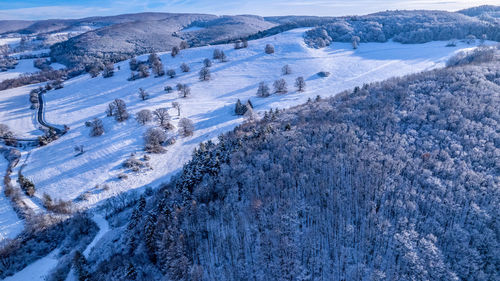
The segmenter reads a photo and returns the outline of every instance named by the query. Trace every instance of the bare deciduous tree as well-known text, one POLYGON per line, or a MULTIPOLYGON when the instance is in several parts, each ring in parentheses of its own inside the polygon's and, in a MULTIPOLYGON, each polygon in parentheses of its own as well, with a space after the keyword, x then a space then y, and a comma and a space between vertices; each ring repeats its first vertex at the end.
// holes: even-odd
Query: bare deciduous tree
POLYGON ((192 121, 190 119, 186 118, 182 118, 179 122, 179 133, 180 135, 185 137, 193 135, 194 129, 194 125, 192 121))
POLYGON ((98 118, 94 118, 90 123, 91 129, 92 127, 90 135, 93 136, 101 136, 104 132, 103 121, 98 118))
POLYGON ((143 125, 151 121, 153 117, 152 113, 151 111, 147 109, 143 109, 136 114, 136 118, 137 122, 143 125))
POLYGON ((168 112, 168 109, 166 108, 159 108, 155 110, 154 109, 153 113, 160 127, 164 128, 165 129, 172 129, 172 125, 170 123, 171 118, 168 112))
POLYGON ((141 100, 145 100, 149 98, 149 94, 144 90, 145 89, 139 88, 139 98, 140 96, 141 100))
POLYGON ((163 153, 166 151, 165 150, 162 145, 166 141, 167 137, 164 130, 160 128, 149 128, 144 135, 145 146, 145 150, 152 153, 163 153))
POLYGON ((282 74, 284 75, 288 75, 292 73, 292 71, 291 67, 287 64, 288 65, 284 65, 282 69, 282 74))
POLYGON ((176 75, 176 73, 174 69, 170 69, 167 71, 167 75, 171 78, 174 78, 176 75))
POLYGON ((206 81, 210 80, 211 77, 210 70, 208 67, 204 67, 200 70, 199 75, 199 77, 200 81, 206 81))
POLYGON ((295 86, 299 92, 303 92, 305 89, 306 84, 304 79, 302 76, 297 78, 296 77, 295 86))
POLYGON ((274 87, 275 93, 287 93, 287 84, 285 80, 283 79, 279 79, 275 81, 273 85, 274 87))
POLYGON ((190 67, 185 63, 182 63, 180 67, 181 71, 184 72, 188 72, 190 71, 190 67))
POLYGON ((275 51, 274 46, 270 44, 267 44, 265 47, 265 53, 268 54, 273 54, 275 51))
POLYGON ((270 90, 268 85, 264 82, 260 82, 259 85, 257 92, 257 96, 262 97, 268 97, 270 94, 270 90))
POLYGON ((171 56, 174 57, 178 55, 180 50, 179 51, 179 47, 175 46, 174 46, 171 51, 171 56))
POLYGON ((174 102, 176 101, 172 102, 172 107, 176 109, 178 114, 178 116, 180 116, 181 108, 181 104, 178 102, 174 102))
MULTIPOLYGON (((187 96, 191 95, 191 90, 189 86, 185 84, 184 84, 182 85, 181 86, 179 91, 179 95, 184 98, 189 97, 187 96)), ((179 90, 179 87, 178 88, 179 90)))

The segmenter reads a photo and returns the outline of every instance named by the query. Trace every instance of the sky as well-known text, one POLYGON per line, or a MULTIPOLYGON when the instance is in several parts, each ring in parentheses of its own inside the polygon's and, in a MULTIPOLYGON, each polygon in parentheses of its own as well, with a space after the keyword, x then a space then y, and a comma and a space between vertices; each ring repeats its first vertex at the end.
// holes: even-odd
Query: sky
POLYGON ((19 20, 30 20, 54 18, 78 18, 92 16, 114 15, 126 13, 149 12, 169 12, 206 13, 220 15, 253 14, 264 16, 281 15, 308 15, 327 16, 358 15, 387 10, 404 9, 425 9, 453 11, 479 5, 498 5, 499 0, 440 0, 436 1, 428 0, 380 0, 376 1, 360 0, 162 0, 71 0, 0 0, 0 20, 14 19, 19 20))

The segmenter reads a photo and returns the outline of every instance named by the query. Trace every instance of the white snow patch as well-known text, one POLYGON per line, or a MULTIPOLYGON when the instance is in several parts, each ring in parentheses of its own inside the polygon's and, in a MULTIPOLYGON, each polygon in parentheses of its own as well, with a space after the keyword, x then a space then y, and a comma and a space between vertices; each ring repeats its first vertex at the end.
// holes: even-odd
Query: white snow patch
POLYGON ((180 31, 183 32, 190 32, 202 30, 206 29, 204 27, 192 26, 193 27, 186 28, 180 31))
POLYGON ((53 268, 57 265, 58 261, 57 257, 59 252, 59 248, 50 253, 46 256, 34 262, 12 276, 5 278, 4 281, 43 281, 47 279, 45 278, 52 268, 53 268))
MULTIPOLYGON (((0 242, 7 238, 13 239, 23 230, 24 226, 23 221, 18 217, 11 204, 12 204, 9 198, 6 197, 4 193, 4 188, 3 179, 0 183, 0 242)), ((8 161, 0 154, 0 172, 3 177, 8 166, 8 161)))

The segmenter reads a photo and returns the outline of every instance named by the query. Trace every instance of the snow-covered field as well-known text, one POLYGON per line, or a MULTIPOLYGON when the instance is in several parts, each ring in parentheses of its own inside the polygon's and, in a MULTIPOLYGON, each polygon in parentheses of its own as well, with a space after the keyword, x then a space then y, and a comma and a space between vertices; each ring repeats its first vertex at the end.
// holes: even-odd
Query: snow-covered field
MULTIPOLYGON (((68 133, 50 145, 33 150, 23 173, 35 182, 38 198, 48 192, 53 198, 74 199, 86 191, 90 195, 88 200, 79 203, 81 207, 89 206, 123 191, 150 186, 154 187, 166 181, 188 161, 194 148, 201 142, 211 139, 241 123, 244 119, 234 115, 234 104, 238 98, 244 101, 250 98, 257 112, 262 112, 271 108, 285 108, 300 104, 319 95, 326 97, 362 84, 443 66, 449 56, 459 49, 470 46, 462 45, 452 48, 445 48, 446 42, 433 42, 415 45, 404 45, 397 43, 364 43, 355 51, 346 43, 336 43, 330 47, 322 49, 307 48, 302 37, 305 29, 297 29, 274 36, 250 42, 247 49, 234 50, 232 45, 203 47, 184 50, 174 59, 169 53, 161 54, 162 60, 167 69, 174 68, 178 75, 173 79, 166 77, 157 78, 151 77, 130 82, 128 61, 114 65, 120 68, 112 78, 92 78, 88 75, 80 76, 65 82, 65 88, 46 93, 46 120, 55 124, 67 124, 71 129, 68 133), (171 104, 175 100, 182 105, 181 116, 194 120, 196 131, 192 137, 180 138, 165 154, 151 155, 150 165, 154 169, 138 173, 127 171, 122 168, 122 163, 134 152, 139 159, 144 153, 142 136, 146 129, 154 125, 141 126, 132 118, 125 122, 118 123, 104 114, 107 104, 117 97, 126 101, 128 111, 132 116, 142 109, 169 108, 175 126, 179 119, 171 104), (212 57, 214 48, 223 48, 230 61, 223 63, 215 62, 211 68, 213 80, 206 82, 199 82, 198 75, 203 59, 212 57), (256 97, 258 83, 265 80, 272 89, 272 82, 279 78, 284 78, 288 84, 289 93, 262 98, 256 97), (106 133, 99 137, 89 137, 89 130, 83 123, 95 117, 103 118, 106 133), (192 94, 189 98, 180 98, 176 92, 166 93, 163 89, 168 85, 174 88, 178 82, 190 85, 192 94), (305 93, 296 92, 293 85, 297 76, 303 76, 307 84, 305 93), (141 101, 137 92, 140 87, 150 94, 150 100, 141 101), (270 56, 264 53, 264 45, 272 43, 277 51, 270 56), (183 62, 188 63, 192 70, 188 73, 181 73, 178 66, 183 62), (283 76, 280 69, 287 63, 292 67, 292 74, 283 76), (84 145, 84 155, 76 156, 73 150, 76 145, 84 145), (327 71, 332 74, 326 78, 321 78, 316 74, 320 71, 327 71), (119 181, 117 176, 125 172, 129 178, 119 181), (102 188, 105 184, 110 188, 102 188)), ((28 100, 29 86, 0 92, 0 105, 18 115, 0 113, 0 123, 6 123, 20 132, 31 132, 30 123, 26 121, 15 123, 18 118, 27 118, 22 112, 29 112, 28 100)), ((145 61, 147 55, 140 58, 145 61)))
MULTIPOLYGON (((20 220, 12 207, 10 200, 4 195, 4 189, 3 180, 0 183, 0 242, 7 238, 14 238, 22 231, 24 226, 22 221, 20 220)), ((8 166, 7 160, 0 154, 0 171, 3 176, 8 166)))

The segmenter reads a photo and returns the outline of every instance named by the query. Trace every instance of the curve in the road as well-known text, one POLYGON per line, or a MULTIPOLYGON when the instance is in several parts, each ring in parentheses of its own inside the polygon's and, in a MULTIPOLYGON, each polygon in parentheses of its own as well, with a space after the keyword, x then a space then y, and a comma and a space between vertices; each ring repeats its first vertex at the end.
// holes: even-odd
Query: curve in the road
MULTIPOLYGON (((65 134, 67 130, 63 130, 52 125, 46 122, 44 118, 44 106, 43 93, 38 93, 38 98, 37 120, 37 121, 40 125, 52 130, 54 130, 56 134, 60 136, 65 134)), ((39 140, 37 139, 13 138, 17 141, 20 142, 35 142, 39 140)), ((10 138, 4 137, 0 137, 0 139, 12 139, 10 138)))

